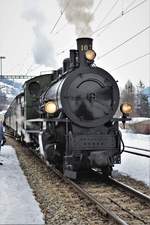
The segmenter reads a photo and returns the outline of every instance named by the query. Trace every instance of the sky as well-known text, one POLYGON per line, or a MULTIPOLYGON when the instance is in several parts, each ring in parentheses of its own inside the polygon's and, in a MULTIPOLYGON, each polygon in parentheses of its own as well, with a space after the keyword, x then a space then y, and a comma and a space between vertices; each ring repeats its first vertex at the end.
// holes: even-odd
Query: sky
POLYGON ((76 38, 81 37, 93 37, 93 48, 96 52, 97 56, 95 60, 96 65, 106 70, 117 80, 120 87, 124 87, 125 83, 129 80, 136 86, 141 79, 147 88, 150 84, 150 48, 149 44, 150 30, 150 17, 150 0, 61 0, 11 0, 0 0, 0 56, 6 57, 3 61, 3 74, 18 74, 37 75, 61 67, 63 59, 69 56, 69 49, 76 48, 76 38))

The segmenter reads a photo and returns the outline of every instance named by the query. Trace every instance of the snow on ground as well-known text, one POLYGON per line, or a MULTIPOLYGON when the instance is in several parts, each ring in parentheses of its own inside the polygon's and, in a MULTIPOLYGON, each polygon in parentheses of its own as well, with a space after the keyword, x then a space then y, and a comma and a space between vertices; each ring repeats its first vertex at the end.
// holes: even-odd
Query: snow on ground
POLYGON ((24 174, 19 165, 19 161, 18 160, 14 149, 10 146, 6 145, 7 146, 2 147, 0 155, 0 160, 3 164, 4 165, 0 165, 0 224, 20 224, 18 225, 24 224, 28 225, 29 224, 37 224, 35 225, 41 224, 39 225, 44 224, 43 215, 40 210, 39 206, 34 197, 31 189, 24 174))
MULTIPOLYGON (((149 186, 150 186, 150 158, 143 157, 127 153, 124 152, 122 155, 121 161, 121 165, 115 165, 114 170, 117 170, 134 178, 137 180, 141 180, 142 181, 149 186)), ((150 151, 150 135, 136 134, 130 132, 126 130, 121 130, 124 142, 126 146, 131 146, 140 148, 149 149, 150 151)), ((149 153, 143 152, 137 150, 131 149, 127 149, 130 151, 146 154, 150 154, 149 153)))
POLYGON ((2 110, 1 112, 0 110, 0 115, 4 115, 6 112, 6 110, 2 110))

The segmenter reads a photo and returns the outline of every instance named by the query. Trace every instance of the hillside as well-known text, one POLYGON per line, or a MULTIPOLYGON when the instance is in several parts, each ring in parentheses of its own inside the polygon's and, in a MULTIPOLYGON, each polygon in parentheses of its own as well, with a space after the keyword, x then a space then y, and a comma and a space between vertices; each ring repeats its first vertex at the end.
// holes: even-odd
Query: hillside
POLYGON ((5 79, 1 79, 0 82, 0 111, 5 110, 16 95, 19 94, 22 88, 22 84, 19 83, 12 80, 5 79))

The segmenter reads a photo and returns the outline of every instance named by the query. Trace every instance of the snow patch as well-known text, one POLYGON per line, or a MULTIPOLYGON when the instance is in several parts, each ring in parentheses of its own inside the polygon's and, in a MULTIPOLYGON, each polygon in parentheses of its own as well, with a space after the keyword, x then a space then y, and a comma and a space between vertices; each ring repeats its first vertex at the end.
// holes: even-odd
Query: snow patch
POLYGON ((14 149, 10 146, 6 145, 6 146, 2 147, 0 155, 0 160, 3 164, 4 165, 0 165, 0 189, 1 187, 0 194, 0 224, 27 224, 25 225, 32 224, 40 225, 44 224, 43 215, 40 210, 39 206, 34 197, 31 189, 24 174, 19 165, 19 161, 18 160, 14 149))
POLYGON ((0 115, 4 115, 6 112, 6 110, 2 110, 1 112, 0 110, 0 115))
MULTIPOLYGON (((122 155, 121 160, 121 164, 119 165, 115 165, 114 170, 118 170, 120 172, 128 175, 137 180, 143 181, 143 182, 149 186, 150 186, 150 158, 148 158, 127 153, 124 152, 122 155)), ((128 146, 136 147, 150 150, 150 135, 139 134, 135 134, 128 130, 121 130, 122 134, 122 137, 125 145, 128 146)), ((150 155, 150 153, 148 153, 133 149, 127 149, 133 152, 148 154, 150 155)))

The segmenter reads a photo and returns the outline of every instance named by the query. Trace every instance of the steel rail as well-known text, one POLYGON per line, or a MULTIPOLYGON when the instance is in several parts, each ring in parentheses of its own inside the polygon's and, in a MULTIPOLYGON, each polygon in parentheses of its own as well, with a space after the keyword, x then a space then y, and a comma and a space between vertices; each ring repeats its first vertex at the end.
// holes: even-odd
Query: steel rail
POLYGON ((117 224, 122 225, 130 225, 127 223, 114 213, 109 210, 102 205, 96 198, 83 189, 77 184, 68 178, 64 176, 61 172, 52 166, 47 164, 47 166, 51 169, 52 169, 53 172, 67 183, 76 191, 87 199, 89 200, 96 205, 96 208, 105 216, 115 221, 117 224))
POLYGON ((145 201, 150 204, 150 196, 147 195, 129 186, 119 181, 118 181, 115 179, 111 177, 109 177, 108 180, 109 181, 114 184, 121 187, 122 188, 130 192, 135 195, 135 196, 140 198, 144 200, 145 201))
POLYGON ((4 136, 7 136, 13 138, 15 137, 10 133, 12 132, 4 132, 4 136))
POLYGON ((147 152, 149 152, 150 154, 150 150, 143 148, 139 148, 131 146, 127 146, 125 145, 126 148, 131 148, 132 149, 139 150, 147 152))
POLYGON ((139 153, 126 150, 124 150, 124 152, 129 153, 131 154, 140 156, 150 158, 150 155, 143 154, 139 153))

